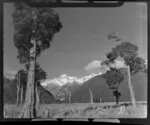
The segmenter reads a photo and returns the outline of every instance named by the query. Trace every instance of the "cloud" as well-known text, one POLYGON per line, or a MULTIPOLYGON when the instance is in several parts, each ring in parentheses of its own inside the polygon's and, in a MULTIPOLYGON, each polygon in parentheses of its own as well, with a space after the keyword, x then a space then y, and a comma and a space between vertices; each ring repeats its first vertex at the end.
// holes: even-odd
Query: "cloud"
POLYGON ((9 72, 4 73, 5 76, 9 78, 14 78, 16 73, 18 72, 14 70, 11 71, 7 71, 9 72))
POLYGON ((146 58, 145 60, 145 64, 149 63, 148 62, 146 58))
POLYGON ((125 65, 123 61, 116 60, 115 63, 116 67, 119 68, 125 67, 125 65))
POLYGON ((148 63, 147 58, 146 60, 145 58, 145 63, 147 69, 148 63))
POLYGON ((101 63, 102 61, 97 60, 93 60, 93 61, 87 64, 84 68, 84 70, 90 72, 90 71, 95 72, 99 72, 103 73, 107 71, 109 68, 107 66, 101 65, 101 63))
MULTIPOLYGON (((114 62, 116 68, 121 68, 126 67, 126 66, 123 61, 117 60, 115 60, 115 64, 114 62)), ((112 66, 114 66, 113 64, 112 66)))
POLYGON ((98 60, 94 60, 88 64, 86 64, 88 65, 83 68, 87 71, 99 68, 101 65, 101 61, 98 60))
MULTIPOLYGON (((101 65, 101 61, 97 60, 94 60, 88 64, 84 67, 84 70, 89 71, 95 70, 98 69, 103 72, 104 72, 109 69, 107 66, 101 65)), ((117 60, 115 62, 116 68, 126 67, 125 66, 125 65, 123 61, 117 60)))
POLYGON ((8 73, 12 75, 14 75, 18 72, 13 70, 8 72, 8 73))

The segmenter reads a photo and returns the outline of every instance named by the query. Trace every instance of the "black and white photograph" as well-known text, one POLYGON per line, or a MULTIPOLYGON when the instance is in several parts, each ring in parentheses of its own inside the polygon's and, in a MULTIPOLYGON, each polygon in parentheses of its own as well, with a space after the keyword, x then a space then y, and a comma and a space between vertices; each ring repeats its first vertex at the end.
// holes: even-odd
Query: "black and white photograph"
POLYGON ((68 119, 86 119, 91 118, 95 119, 126 118, 147 118, 147 94, 148 90, 147 83, 147 68, 148 61, 147 52, 148 37, 147 8, 147 2, 125 2, 122 6, 116 7, 32 7, 25 3, 17 2, 10 2, 3 5, 3 53, 4 57, 3 62, 3 83, 4 113, 4 118, 16 118, 55 119, 59 118, 68 119))

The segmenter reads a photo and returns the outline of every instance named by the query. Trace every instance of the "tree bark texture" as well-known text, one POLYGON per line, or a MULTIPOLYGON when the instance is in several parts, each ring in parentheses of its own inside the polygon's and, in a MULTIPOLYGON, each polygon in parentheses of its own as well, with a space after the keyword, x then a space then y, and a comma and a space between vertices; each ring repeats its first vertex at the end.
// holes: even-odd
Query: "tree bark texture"
POLYGON ((23 84, 21 82, 21 86, 20 90, 21 88, 20 95, 20 104, 23 104, 23 92, 24 94, 23 84))
POLYGON ((20 88, 21 90, 20 81, 20 74, 18 72, 17 79, 17 106, 21 105, 20 104, 20 88))
MULTIPOLYGON (((36 108, 38 111, 39 107, 39 102, 40 104, 39 95, 39 87, 36 83, 36 108)), ((37 111, 36 110, 36 112, 37 112, 37 111)))
POLYGON ((35 54, 36 46, 36 42, 35 40, 31 40, 31 44, 32 42, 34 46, 33 47, 32 49, 31 47, 30 53, 31 59, 30 57, 30 62, 28 74, 27 86, 26 95, 24 106, 23 111, 21 115, 22 118, 35 118, 36 116, 36 91, 35 76, 35 67, 36 59, 35 54))
POLYGON ((132 104, 135 108, 136 106, 136 104, 134 92, 131 81, 131 75, 130 70, 130 66, 127 66, 128 72, 128 84, 131 98, 132 104))

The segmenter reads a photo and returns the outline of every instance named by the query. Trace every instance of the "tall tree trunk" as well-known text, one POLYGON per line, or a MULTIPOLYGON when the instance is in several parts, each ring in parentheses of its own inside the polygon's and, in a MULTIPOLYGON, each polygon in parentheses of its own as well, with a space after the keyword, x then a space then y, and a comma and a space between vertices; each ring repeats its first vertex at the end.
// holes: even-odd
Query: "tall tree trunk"
POLYGON ((31 40, 31 44, 32 42, 34 46, 33 47, 32 49, 31 47, 30 53, 31 59, 30 57, 30 62, 28 74, 27 86, 26 95, 24 106, 23 111, 21 115, 22 118, 35 118, 36 116, 36 91, 35 76, 35 72, 36 56, 36 52, 35 54, 36 46, 36 42, 35 40, 31 40))
POLYGON ((132 104, 135 108, 136 106, 136 104, 134 92, 131 81, 131 75, 130 70, 130 66, 127 66, 128 72, 128 84, 131 98, 132 104))
POLYGON ((23 89, 23 104, 24 104, 26 96, 27 84, 28 83, 24 84, 23 89))
POLYGON ((71 101, 71 91, 69 90, 69 86, 67 86, 65 90, 67 94, 68 98, 67 96, 68 100, 67 98, 69 105, 71 101))
POLYGON ((41 104, 41 93, 40 88, 38 88, 38 92, 39 100, 39 104, 41 104))
POLYGON ((93 103, 93 94, 90 88, 89 87, 90 95, 90 99, 92 105, 93 103))
POLYGON ((19 76, 17 74, 17 107, 19 104, 19 77, 18 79, 19 76))
POLYGON ((39 86, 36 82, 36 109, 39 109, 39 102, 40 104, 39 100, 40 102, 39 97, 39 86))
POLYGON ((18 72, 17 81, 17 106, 21 105, 20 104, 20 74, 18 72))
POLYGON ((116 105, 120 105, 119 104, 120 92, 119 91, 117 86, 116 93, 117 91, 116 96, 116 105))
POLYGON ((23 84, 21 85, 20 94, 20 103, 23 104, 23 84))
POLYGON ((100 98, 99 102, 102 103, 102 99, 100 98))
POLYGON ((119 103, 119 97, 117 96, 115 96, 116 101, 116 105, 120 104, 119 103))

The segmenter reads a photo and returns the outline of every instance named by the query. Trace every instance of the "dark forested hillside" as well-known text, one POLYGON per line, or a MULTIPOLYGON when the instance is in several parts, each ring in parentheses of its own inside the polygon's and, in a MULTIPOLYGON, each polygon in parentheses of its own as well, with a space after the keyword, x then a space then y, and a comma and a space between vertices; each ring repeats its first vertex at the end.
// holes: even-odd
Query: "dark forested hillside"
MULTIPOLYGON (((77 91, 73 93, 71 98, 71 102, 90 102, 90 96, 89 87, 93 93, 94 99, 95 100, 100 100, 101 97, 102 101, 111 102, 109 101, 114 101, 114 98, 112 92, 108 87, 108 86, 105 82, 105 81, 102 77, 102 75, 101 75, 93 78, 84 83, 77 91)), ((143 101, 147 100, 147 73, 141 72, 140 72, 136 74, 132 77, 132 80, 133 88, 135 92, 135 96, 137 101, 143 101)), ((124 80, 121 84, 119 88, 121 92, 121 96, 120 100, 123 101, 130 101, 130 95, 128 86, 127 82, 127 78, 126 76, 124 80)))
MULTIPOLYGON (((16 80, 10 79, 4 77, 4 103, 9 103, 13 104, 16 103, 17 93, 17 87, 16 80)), ((52 94, 53 93, 51 93, 43 88, 43 86, 39 85, 40 95, 40 103, 45 103, 43 104, 52 103, 59 102, 59 100, 56 100, 52 94)))

